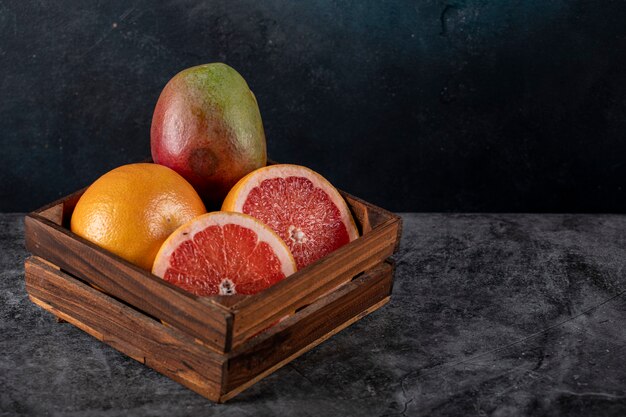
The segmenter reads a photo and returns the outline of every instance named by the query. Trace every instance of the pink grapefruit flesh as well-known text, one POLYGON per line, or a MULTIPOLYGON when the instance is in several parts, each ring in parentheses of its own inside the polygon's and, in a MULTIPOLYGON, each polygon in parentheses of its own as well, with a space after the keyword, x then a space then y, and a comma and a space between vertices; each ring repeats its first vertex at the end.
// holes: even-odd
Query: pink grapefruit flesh
POLYGON ((284 242, 268 227, 252 217, 237 213, 213 212, 196 218, 177 229, 164 243, 156 257, 152 273, 189 292, 199 296, 243 294, 255 294, 273 285, 295 272, 296 266, 293 258, 284 242))
POLYGON ((221 210, 245 213, 260 220, 274 230, 286 243, 295 258, 298 269, 305 267, 358 237, 358 232, 351 214, 345 202, 337 190, 323 177, 310 169, 300 166, 283 164, 264 167, 252 172, 240 180, 230 192, 224 202, 221 210))

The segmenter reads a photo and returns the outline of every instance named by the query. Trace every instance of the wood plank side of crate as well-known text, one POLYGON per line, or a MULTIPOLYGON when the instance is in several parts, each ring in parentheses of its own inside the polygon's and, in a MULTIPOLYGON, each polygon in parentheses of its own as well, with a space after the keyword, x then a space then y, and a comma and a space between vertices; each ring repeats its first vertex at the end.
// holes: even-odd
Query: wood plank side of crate
POLYGON ((25 261, 26 288, 32 301, 58 317, 69 322, 134 359, 152 368, 213 401, 219 401, 225 368, 225 357, 196 342, 192 338, 145 315, 87 285, 67 274, 52 267, 47 263, 34 256, 25 261))
POLYGON ((202 302, 195 296, 186 292, 79 237, 63 227, 37 214, 31 214, 25 217, 25 238, 27 249, 32 253, 99 288, 105 292, 181 330, 219 352, 229 351, 231 344, 232 314, 219 306, 202 302))
POLYGON ((315 302, 295 315, 281 322, 261 335, 246 342, 228 354, 229 358, 222 400, 227 400, 298 356, 316 346, 336 333, 387 303, 390 297, 393 280, 393 266, 389 263, 385 262, 367 271, 359 277, 330 294, 315 302))
POLYGON ((265 370, 246 382, 221 396, 218 402, 223 403, 231 399, 247 389, 262 379, 276 371, 297 358, 330 338, 341 331, 368 315, 374 312, 389 302, 390 296, 383 299, 337 327, 333 329, 317 339, 271 367, 265 370))
POLYGON ((353 215, 358 226, 362 229, 360 234, 364 234, 381 225, 390 219, 394 219, 398 223, 396 244, 394 249, 394 253, 398 250, 400 243, 402 231, 402 218, 399 216, 391 212, 343 191, 339 190, 340 193, 346 201, 353 215))
POLYGON ((228 354, 219 354, 196 342, 190 337, 143 314, 65 273, 54 268, 44 261, 34 256, 25 262, 27 291, 33 302, 57 316, 75 325, 91 335, 213 401, 224 402, 361 318, 379 308, 388 301, 392 283, 392 267, 386 263, 375 267, 331 294, 319 300, 228 354))
POLYGON ((48 219, 60 226, 69 226, 71 215, 76 204, 88 187, 85 187, 44 206, 32 212, 32 214, 36 214, 48 219))
POLYGON ((393 216, 364 235, 294 274, 287 279, 256 295, 250 296, 230 307, 234 315, 232 348, 234 349, 251 336, 286 315, 290 314, 352 279, 356 275, 382 262, 392 255, 396 246, 400 224, 399 219, 393 216))

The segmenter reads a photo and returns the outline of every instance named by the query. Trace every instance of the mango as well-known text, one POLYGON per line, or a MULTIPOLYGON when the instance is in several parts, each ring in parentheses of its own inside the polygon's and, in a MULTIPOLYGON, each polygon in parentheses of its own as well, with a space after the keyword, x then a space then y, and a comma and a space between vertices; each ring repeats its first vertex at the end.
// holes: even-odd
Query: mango
POLYGON ((151 150, 153 161, 171 168, 190 182, 209 207, 219 207, 226 194, 239 179, 256 169, 266 165, 266 141, 261 116, 256 99, 243 77, 234 69, 224 63, 212 63, 188 68, 178 73, 167 83, 160 95, 154 111, 151 128, 151 150))

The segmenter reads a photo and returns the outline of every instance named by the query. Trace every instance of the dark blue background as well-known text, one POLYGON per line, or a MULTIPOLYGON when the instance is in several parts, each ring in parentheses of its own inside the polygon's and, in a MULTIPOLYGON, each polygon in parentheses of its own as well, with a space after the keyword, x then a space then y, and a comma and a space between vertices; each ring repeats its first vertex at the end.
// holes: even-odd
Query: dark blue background
POLYGON ((149 157, 150 118, 159 92, 171 76, 187 66, 216 61, 226 62, 240 71, 256 94, 264 120, 270 156, 276 160, 309 165, 347 191, 395 211, 485 211, 626 212, 626 3, 622 1, 528 1, 432 0, 405 2, 365 1, 79 1, 60 0, 46 2, 0 1, 0 211, 28 211, 81 187, 115 166, 149 157))

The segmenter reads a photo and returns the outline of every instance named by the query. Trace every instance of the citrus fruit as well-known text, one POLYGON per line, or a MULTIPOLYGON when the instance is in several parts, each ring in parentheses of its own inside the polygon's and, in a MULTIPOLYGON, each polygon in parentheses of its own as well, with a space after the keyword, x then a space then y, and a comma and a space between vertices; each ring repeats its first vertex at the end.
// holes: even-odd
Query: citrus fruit
POLYGON ((244 175, 266 164, 266 141, 261 117, 256 99, 244 79, 236 70, 222 63, 212 63, 185 69, 173 77, 164 88, 159 98, 154 111, 151 128, 151 151, 154 162, 167 166, 175 170, 190 182, 208 204, 218 208, 230 188, 244 175))
POLYGON ((299 270, 358 237, 358 232, 351 214, 345 202, 337 190, 321 175, 308 168, 296 165, 278 164, 258 169, 241 179, 228 194, 222 206, 222 210, 248 214, 260 220, 272 228, 288 244, 299 270))
POLYGON ((203 202, 190 184, 178 174, 169 168, 157 164, 139 163, 118 167, 100 177, 88 188, 78 201, 71 218, 71 230, 80 236, 146 270, 150 270, 157 252, 167 237, 181 225, 206 212, 203 202))
POLYGON ((156 257, 152 272, 163 279, 196 295, 203 296, 211 295, 254 294, 280 281, 294 272, 296 268, 294 260, 285 243, 267 226, 250 216, 238 213, 212 212, 196 218, 177 229, 163 244, 156 257))

